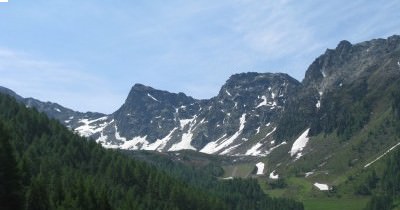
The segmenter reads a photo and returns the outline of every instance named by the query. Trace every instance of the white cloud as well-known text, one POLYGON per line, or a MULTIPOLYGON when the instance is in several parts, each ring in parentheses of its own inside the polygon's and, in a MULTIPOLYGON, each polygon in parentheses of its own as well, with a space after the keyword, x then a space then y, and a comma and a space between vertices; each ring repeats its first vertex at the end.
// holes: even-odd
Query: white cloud
POLYGON ((180 0, 162 1, 135 1, 101 2, 89 0, 78 5, 70 1, 41 1, 33 3, 14 3, 12 8, 1 14, 0 28, 9 33, 0 33, 0 46, 8 46, 14 49, 30 50, 35 53, 25 53, 13 50, 0 49, 0 85, 8 86, 24 96, 32 96, 61 103, 67 106, 81 110, 114 111, 123 101, 133 83, 137 82, 174 92, 180 91, 197 98, 209 98, 216 95, 220 87, 232 74, 249 71, 270 72, 285 72, 298 79, 302 79, 307 66, 327 48, 334 48, 340 40, 347 39, 353 43, 400 33, 400 2, 396 0, 381 0, 371 1, 359 0, 349 1, 341 0, 324 2, 312 0, 258 0, 184 1, 180 0), (40 57, 37 52, 44 56, 40 57))
POLYGON ((106 81, 98 76, 86 73, 76 65, 68 65, 44 60, 33 56, 27 53, 18 52, 8 49, 0 49, 0 84, 15 91, 19 94, 25 97, 33 97, 40 100, 56 102, 66 107, 81 111, 93 111, 110 112, 115 110, 122 102, 121 94, 114 94, 112 84, 108 85, 106 81))
POLYGON ((249 51, 252 51, 257 59, 253 59, 252 62, 259 62, 276 66, 280 66, 280 71, 284 71, 297 78, 300 79, 304 76, 304 72, 314 59, 324 52, 326 48, 334 48, 341 40, 345 39, 355 42, 365 41, 374 38, 389 36, 394 33, 399 33, 400 21, 400 13, 396 12, 400 9, 400 2, 396 1, 381 1, 366 2, 362 0, 346 1, 343 0, 322 2, 309 0, 302 1, 288 0, 236 0, 235 5, 238 14, 234 21, 233 27, 236 33, 240 34, 244 46, 248 47, 249 51))

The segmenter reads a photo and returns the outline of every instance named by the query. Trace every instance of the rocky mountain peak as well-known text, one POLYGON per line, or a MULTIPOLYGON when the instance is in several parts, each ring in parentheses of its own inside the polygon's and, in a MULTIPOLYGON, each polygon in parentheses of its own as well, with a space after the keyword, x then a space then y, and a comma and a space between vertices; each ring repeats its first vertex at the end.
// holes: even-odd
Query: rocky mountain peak
POLYGON ((157 104, 162 105, 160 104, 175 106, 181 106, 185 105, 189 103, 194 103, 196 100, 191 97, 187 96, 183 93, 172 93, 165 91, 155 89, 149 86, 146 86, 142 84, 135 84, 132 88, 125 102, 127 104, 130 106, 141 106, 145 104, 148 105, 153 104, 154 107, 157 104))
POLYGON ((312 63, 307 70, 303 83, 306 87, 318 90, 318 92, 324 92, 325 90, 334 89, 340 87, 344 84, 349 83, 362 77, 367 77, 374 71, 378 64, 383 65, 382 61, 391 57, 400 50, 400 36, 395 35, 385 39, 377 39, 353 45, 347 41, 341 41, 335 49, 329 49, 312 63))
POLYGON ((387 45, 390 46, 395 49, 396 48, 398 48, 400 44, 400 35, 395 35, 388 37, 387 41, 387 45))
POLYGON ((220 91, 218 95, 219 98, 234 98, 238 96, 244 97, 250 93, 257 96, 260 96, 269 92, 276 92, 275 94, 280 95, 279 92, 288 85, 297 85, 301 84, 298 81, 286 74, 280 73, 260 73, 250 72, 248 73, 244 73, 232 75, 223 86, 220 91))
MULTIPOLYGON (((189 149, 206 153, 226 155, 266 155, 285 142, 289 141, 308 128, 326 109, 326 102, 332 92, 339 92, 352 84, 353 89, 367 91, 371 83, 377 84, 381 81, 390 81, 400 75, 400 36, 393 36, 386 39, 377 39, 352 45, 349 41, 342 41, 333 49, 328 49, 311 64, 302 83, 286 74, 278 73, 261 73, 251 72, 232 75, 221 88, 218 95, 208 100, 197 100, 182 93, 172 93, 160 90, 141 84, 135 84, 130 91, 125 102, 117 111, 110 115, 105 115, 98 113, 80 113, 64 108, 57 104, 40 102, 32 99, 24 99, 24 103, 28 106, 32 106, 59 120, 69 127, 82 135, 92 138, 107 148, 136 149, 164 151, 173 151, 189 149)), ((310 135, 318 131, 316 128, 310 128, 310 135)), ((8 92, 12 95, 14 93, 0 88, 0 92, 8 92)))
POLYGON ((339 53, 339 54, 347 52, 351 49, 352 45, 349 41, 345 40, 341 40, 343 41, 340 41, 335 50, 335 51, 339 53))

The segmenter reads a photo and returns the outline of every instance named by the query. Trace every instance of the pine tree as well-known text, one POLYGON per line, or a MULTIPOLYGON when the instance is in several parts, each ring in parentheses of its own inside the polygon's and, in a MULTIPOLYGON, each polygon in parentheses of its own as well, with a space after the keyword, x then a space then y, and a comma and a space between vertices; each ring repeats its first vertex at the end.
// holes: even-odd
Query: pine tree
POLYGON ((5 129, 3 124, 0 122, 0 209, 5 210, 17 210, 23 208, 23 190, 21 182, 21 178, 20 173, 17 167, 17 163, 13 153, 13 149, 9 142, 10 138, 9 134, 5 129))
POLYGON ((29 188, 27 195, 27 210, 46 210, 50 209, 50 205, 48 193, 47 188, 45 184, 41 175, 38 176, 38 177, 33 180, 29 188))

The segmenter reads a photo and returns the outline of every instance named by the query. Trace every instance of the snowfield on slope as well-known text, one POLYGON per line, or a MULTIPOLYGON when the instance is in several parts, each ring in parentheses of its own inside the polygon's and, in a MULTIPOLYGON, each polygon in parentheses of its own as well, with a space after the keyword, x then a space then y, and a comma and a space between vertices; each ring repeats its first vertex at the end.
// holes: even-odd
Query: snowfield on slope
POLYGON ((329 190, 329 186, 326 184, 322 184, 317 182, 315 183, 314 184, 315 188, 316 187, 321 191, 328 191, 329 190))
POLYGON ((306 145, 307 145, 308 141, 309 140, 308 135, 310 128, 309 128, 301 134, 295 141, 293 144, 291 149, 290 152, 289 152, 292 157, 297 154, 296 159, 299 159, 302 155, 302 153, 301 153, 306 145))
POLYGON ((264 170, 265 164, 262 162, 260 162, 256 164, 257 170, 256 174, 259 175, 263 175, 264 174, 264 170))
POLYGON ((279 179, 279 174, 275 174, 275 170, 273 171, 269 174, 269 178, 275 180, 279 179))
POLYGON ((103 117, 96 119, 92 120, 86 119, 81 119, 77 122, 84 124, 80 126, 74 129, 74 130, 78 132, 81 136, 88 137, 95 133, 100 132, 110 123, 108 123, 105 121, 109 118, 105 117, 103 117), (104 121, 102 124, 98 125, 92 125, 90 124, 94 123, 100 121, 104 121))
MULTIPOLYGON (((268 155, 271 151, 263 153, 261 152, 263 151, 259 150, 263 145, 263 144, 259 142, 256 144, 248 150, 246 151, 245 155, 256 156, 264 156, 268 155)), ((266 138, 272 134, 272 133, 276 131, 276 126, 272 131, 265 135, 267 136, 263 137, 266 138)), ((273 144, 275 143, 271 141, 271 144, 273 144)))
POLYGON ((234 134, 230 137, 226 139, 224 139, 225 135, 219 139, 215 141, 213 141, 209 143, 204 147, 199 151, 205 153, 209 154, 213 154, 218 152, 223 149, 228 147, 230 145, 241 135, 243 130, 245 126, 246 120, 246 114, 243 114, 240 119, 240 123, 239 130, 234 134))

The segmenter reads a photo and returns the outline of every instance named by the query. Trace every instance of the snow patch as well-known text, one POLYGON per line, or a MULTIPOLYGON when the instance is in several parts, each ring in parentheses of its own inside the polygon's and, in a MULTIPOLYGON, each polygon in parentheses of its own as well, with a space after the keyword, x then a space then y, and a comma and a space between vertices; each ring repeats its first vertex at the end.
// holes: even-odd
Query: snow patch
POLYGON ((192 139, 193 135, 193 134, 190 130, 188 133, 184 133, 182 136, 182 138, 181 142, 177 143, 173 145, 172 146, 168 151, 175 151, 187 149, 193 150, 197 150, 191 144, 192 139))
POLYGON ((225 134, 224 136, 217 140, 209 143, 200 150, 200 152, 211 154, 215 153, 230 145, 234 142, 234 140, 238 138, 242 132, 244 128, 246 121, 246 114, 243 114, 240 119, 240 123, 239 130, 234 134, 230 137, 226 139, 222 139, 227 135, 225 134))
MULTIPOLYGON (((134 137, 133 139, 126 141, 121 145, 119 147, 120 149, 131 150, 136 150, 140 149, 140 145, 141 146, 148 144, 148 141, 146 140, 147 136, 142 137, 138 136, 139 137, 134 137)), ((126 138, 121 137, 124 139, 126 138)))
MULTIPOLYGON (((262 152, 260 149, 263 144, 262 144, 258 142, 258 143, 248 150, 246 151, 245 155, 250 156, 254 156, 263 157, 269 155, 272 151, 281 146, 286 144, 286 142, 282 142, 282 143, 271 148, 268 151, 262 152)), ((272 145, 276 143, 275 142, 274 140, 270 142, 272 145)))
POLYGON ((315 183, 314 184, 315 188, 316 187, 321 191, 328 191, 329 190, 329 186, 326 184, 322 184, 317 182, 315 183))
POLYGON ((386 155, 391 151, 396 148, 396 147, 400 145, 400 142, 398 143, 386 151, 385 152, 385 153, 378 157, 374 160, 364 166, 364 168, 370 167, 369 166, 377 161, 386 155))
POLYGON ((223 135, 223 136, 215 141, 210 142, 199 151, 203 153, 211 154, 215 152, 216 152, 216 148, 218 147, 218 143, 216 142, 218 142, 225 138, 226 136, 226 134, 223 135))
MULTIPOLYGON (((182 123, 182 119, 181 121, 181 129, 183 129, 188 123, 190 127, 187 132, 182 134, 182 136, 181 141, 171 146, 172 147, 167 150, 170 151, 175 151, 187 149, 193 150, 197 150, 191 144, 191 143, 193 136, 193 132, 196 122, 196 120, 197 116, 193 116, 195 117, 186 121, 184 119, 182 123), (183 123, 185 125, 182 127, 183 123)), ((204 122, 204 119, 199 123, 200 124, 204 122)))
MULTIPOLYGON (((272 151, 281 146, 287 144, 285 141, 283 142, 282 143, 271 148, 267 151, 266 152, 263 156, 265 156, 269 155, 272 151)), ((273 142, 274 145, 275 141, 272 141, 271 141, 271 144, 273 142)))
POLYGON ((245 155, 257 156, 258 155, 262 152, 258 150, 263 144, 262 144, 258 142, 258 143, 248 150, 246 151, 245 155))
POLYGON ((146 95, 155 101, 159 102, 159 100, 158 100, 150 94, 149 93, 146 95))
POLYGON ((77 122, 82 123, 84 124, 80 126, 74 129, 74 130, 78 132, 81 136, 88 137, 95 133, 102 131, 108 124, 109 123, 105 122, 99 125, 91 125, 91 124, 99 121, 103 121, 107 120, 107 117, 103 117, 93 120, 85 119, 81 119, 77 122))
MULTIPOLYGON (((119 145, 115 145, 116 147, 120 149, 131 150, 137 150, 144 146, 144 145, 148 145, 148 141, 146 140, 147 136, 141 137, 140 136, 134 137, 130 140, 127 140, 125 137, 121 136, 116 125, 114 125, 115 131, 114 137, 118 140, 123 142, 123 143, 119 145)), ((104 147, 108 148, 112 148, 115 146, 111 145, 103 144, 104 147)), ((101 136, 100 138, 102 138, 101 136)), ((99 139, 98 140, 99 142, 99 139)))
POLYGON ((186 119, 180 120, 180 128, 183 129, 185 128, 185 126, 192 122, 195 118, 191 118, 193 119, 186 119))
POLYGON ((264 170, 265 164, 262 162, 260 162, 256 164, 257 170, 256 174, 259 175, 263 175, 264 174, 264 170))
POLYGON ((256 134, 258 134, 260 132, 260 128, 259 126, 256 130, 256 134))
POLYGON ((270 132, 266 134, 265 138, 266 138, 276 131, 277 127, 274 127, 276 128, 272 128, 274 129, 270 132))
POLYGON ((230 92, 227 91, 229 90, 225 90, 225 91, 228 96, 232 96, 230 92))
POLYGON ((275 174, 275 170, 273 171, 269 174, 269 178, 275 180, 279 179, 279 174, 275 174))
POLYGON ((309 138, 307 136, 310 129, 309 128, 299 136, 295 141, 292 146, 291 151, 290 149, 290 154, 292 157, 297 154, 296 159, 298 159, 302 156, 301 152, 304 148, 308 142, 309 138))
POLYGON ((315 106, 317 106, 315 107, 319 109, 321 106, 321 102, 322 101, 318 100, 315 106))
POLYGON ((305 178, 306 178, 314 174, 314 172, 306 172, 305 174, 305 178))
POLYGON ((55 111, 60 112, 62 111, 58 108, 54 108, 55 111))
POLYGON ((255 108, 258 108, 262 106, 267 106, 267 100, 266 96, 263 96, 261 97, 263 101, 255 108))
POLYGON ((232 177, 226 177, 221 179, 225 180, 232 180, 234 178, 232 177))
POLYGON ((115 131, 115 138, 118 140, 122 141, 126 141, 126 138, 121 136, 119 132, 118 131, 117 125, 114 125, 115 131))
POLYGON ((108 136, 103 134, 103 132, 101 132, 100 135, 101 136, 97 139, 96 140, 97 143, 100 143, 104 146, 102 147, 107 147, 105 146, 106 144, 107 138, 108 136))
POLYGON ((239 146, 241 145, 239 144, 232 146, 228 148, 220 153, 222 155, 226 155, 227 154, 239 146))
POLYGON ((148 150, 153 150, 162 151, 165 147, 169 140, 171 139, 172 135, 178 128, 174 128, 168 135, 161 139, 158 139, 153 143, 145 146, 141 149, 148 150))

